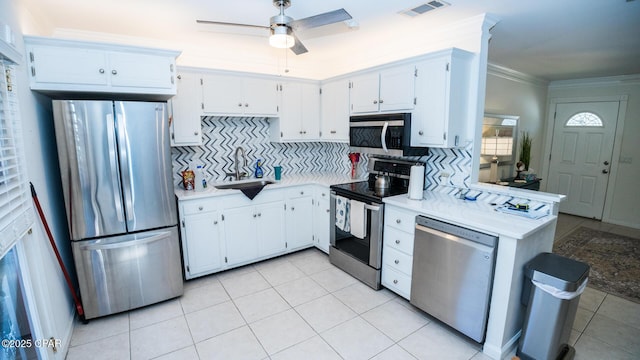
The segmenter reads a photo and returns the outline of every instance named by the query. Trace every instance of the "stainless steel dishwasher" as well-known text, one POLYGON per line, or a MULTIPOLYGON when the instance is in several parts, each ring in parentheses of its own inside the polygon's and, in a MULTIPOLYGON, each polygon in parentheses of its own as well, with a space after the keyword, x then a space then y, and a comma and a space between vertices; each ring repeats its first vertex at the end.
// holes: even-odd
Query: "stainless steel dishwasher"
POLYGON ((410 303, 459 331, 479 343, 483 342, 485 336, 495 263, 495 256, 497 237, 422 216, 417 216, 414 246, 412 279, 410 303))

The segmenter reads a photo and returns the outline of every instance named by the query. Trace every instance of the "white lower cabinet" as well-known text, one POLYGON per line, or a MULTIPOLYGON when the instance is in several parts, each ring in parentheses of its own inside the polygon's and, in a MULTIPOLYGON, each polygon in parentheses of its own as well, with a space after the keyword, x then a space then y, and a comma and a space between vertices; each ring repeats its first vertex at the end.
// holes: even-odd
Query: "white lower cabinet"
POLYGON ((189 279, 218 271, 224 267, 225 242, 222 236, 222 232, 219 213, 216 202, 212 199, 193 199, 195 200, 180 201, 179 206, 184 270, 186 279, 189 279))
POLYGON ((410 299, 412 269, 413 261, 413 253, 415 214, 410 212, 387 204, 385 208, 385 217, 382 273, 382 277, 381 281, 382 285, 406 299, 410 299))
POLYGON ((286 211, 287 243, 287 249, 290 251, 313 245, 313 192, 307 187, 298 187, 288 190, 286 211))
POLYGON ((328 253, 329 245, 329 188, 311 185, 285 188, 264 190, 254 199, 250 200, 242 194, 235 194, 183 200, 179 201, 183 258, 186 279, 190 279, 287 253, 314 246, 328 253))
POLYGON ((248 263, 257 259, 285 252, 286 246, 283 229, 284 217, 284 203, 279 201, 259 205, 225 209, 222 214, 225 232, 226 247, 226 265, 231 266, 248 263))
POLYGON ((330 239, 330 209, 329 188, 321 188, 316 189, 314 198, 313 215, 313 227, 314 233, 313 238, 315 246, 326 253, 329 253, 330 239))

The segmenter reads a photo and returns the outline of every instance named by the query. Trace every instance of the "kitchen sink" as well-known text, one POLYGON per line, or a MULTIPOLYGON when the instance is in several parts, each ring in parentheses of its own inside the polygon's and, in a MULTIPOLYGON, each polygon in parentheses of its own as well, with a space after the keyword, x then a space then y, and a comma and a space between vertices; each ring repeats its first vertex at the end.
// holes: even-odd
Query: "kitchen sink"
POLYGON ((265 186, 274 183, 274 181, 266 180, 261 180, 259 181, 252 181, 239 183, 235 183, 219 185, 215 185, 214 187, 218 189, 232 189, 239 190, 257 187, 265 186))

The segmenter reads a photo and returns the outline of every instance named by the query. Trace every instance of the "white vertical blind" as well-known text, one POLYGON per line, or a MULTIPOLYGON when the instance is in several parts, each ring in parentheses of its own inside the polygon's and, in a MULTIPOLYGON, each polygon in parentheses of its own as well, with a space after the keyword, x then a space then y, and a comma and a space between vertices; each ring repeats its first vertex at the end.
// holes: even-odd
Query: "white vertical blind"
POLYGON ((0 57, 0 69, 1 73, 0 80, 0 259, 11 248, 16 241, 24 235, 34 222, 34 215, 26 172, 22 139, 22 135, 15 72, 17 68, 0 57))

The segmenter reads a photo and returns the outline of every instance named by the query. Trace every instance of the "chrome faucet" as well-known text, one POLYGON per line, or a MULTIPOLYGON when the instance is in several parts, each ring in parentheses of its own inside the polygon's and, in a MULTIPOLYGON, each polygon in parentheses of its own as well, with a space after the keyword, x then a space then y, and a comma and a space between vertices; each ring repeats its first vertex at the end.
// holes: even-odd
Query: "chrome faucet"
POLYGON ((241 154, 244 159, 244 164, 245 168, 248 165, 245 150, 240 146, 236 148, 235 155, 235 174, 236 180, 241 180, 243 176, 244 177, 248 175, 247 174, 246 172, 240 172, 239 161, 239 154, 241 154))

